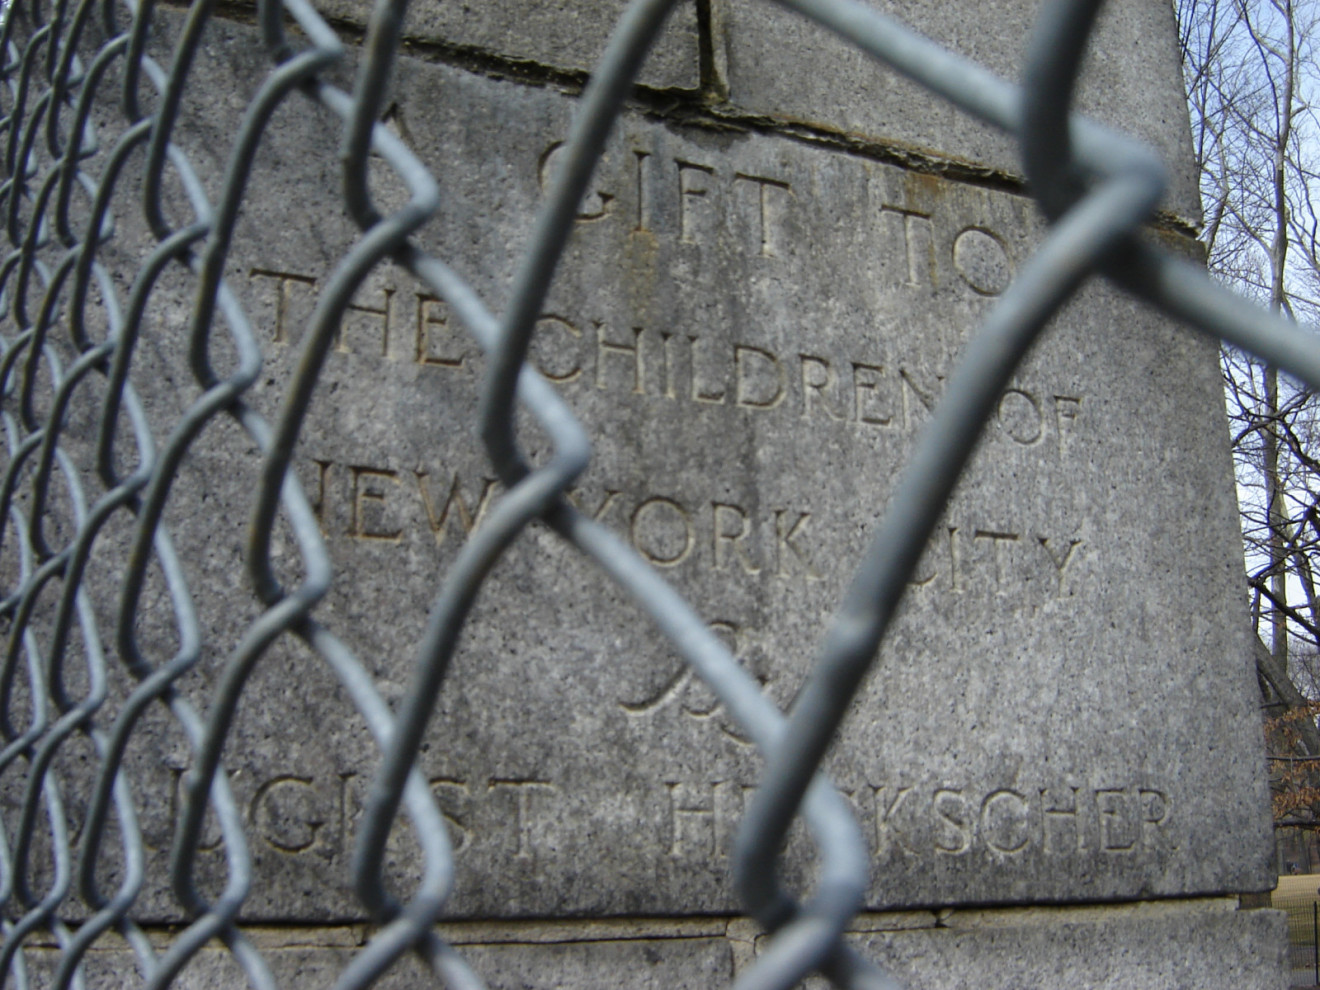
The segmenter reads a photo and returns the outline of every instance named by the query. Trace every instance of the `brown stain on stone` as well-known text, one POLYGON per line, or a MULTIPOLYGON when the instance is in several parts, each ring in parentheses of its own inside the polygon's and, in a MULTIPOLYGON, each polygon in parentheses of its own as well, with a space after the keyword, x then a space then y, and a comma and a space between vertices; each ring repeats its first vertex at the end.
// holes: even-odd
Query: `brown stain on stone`
POLYGON ((928 172, 905 170, 903 183, 906 208, 924 211, 931 211, 937 203, 948 195, 947 181, 936 175, 928 172))
POLYGON ((642 326, 651 320, 657 288, 657 275, 659 243, 654 233, 647 228, 634 228, 627 237, 624 249, 623 280, 629 308, 642 326))

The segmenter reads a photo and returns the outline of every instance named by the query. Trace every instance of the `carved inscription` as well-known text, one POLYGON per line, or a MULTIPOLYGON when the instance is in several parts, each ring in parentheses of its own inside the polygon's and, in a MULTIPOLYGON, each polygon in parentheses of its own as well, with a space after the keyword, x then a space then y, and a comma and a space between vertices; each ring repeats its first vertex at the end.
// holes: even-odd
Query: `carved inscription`
MULTIPOLYGON (((657 325, 651 317, 628 320, 602 313, 549 311, 538 322, 531 363, 550 381, 565 387, 629 397, 727 408, 743 415, 773 414, 864 431, 912 431, 919 427, 944 390, 945 370, 925 357, 883 356, 860 345, 835 342, 860 335, 831 333, 820 327, 797 349, 757 338, 745 327, 731 340, 700 325, 657 325)), ((799 187, 805 178, 784 160, 779 168, 734 166, 722 161, 661 154, 633 139, 625 153, 610 156, 576 216, 579 225, 623 224, 628 235, 643 233, 681 247, 720 248, 773 265, 790 259, 796 235, 820 206, 799 187)), ((888 188, 881 171, 861 170, 868 213, 857 220, 869 233, 879 268, 878 286, 929 291, 951 283, 969 300, 997 296, 1011 280, 1015 266, 1013 242, 980 218, 970 223, 944 215, 950 199, 926 188, 905 192, 888 188)), ((335 342, 334 355, 419 365, 438 375, 457 374, 475 382, 477 351, 440 301, 389 270, 379 273, 351 303, 335 342)), ((1019 383, 1005 393, 987 431, 993 440, 1023 447, 1044 446, 1065 456, 1084 420, 1084 402, 1074 387, 1039 381, 1019 383)), ((321 274, 268 263, 248 269, 253 291, 266 309, 271 344, 296 345, 320 286, 321 274)), ((563 154, 562 141, 549 143, 528 170, 544 192, 563 154)), ((884 340, 911 337, 910 328, 898 324, 873 328, 884 340)))
POLYGON ((891 245, 900 245, 902 250, 896 253, 899 260, 897 267, 898 277, 890 282, 911 288, 926 287, 937 283, 934 229, 929 213, 918 212, 890 204, 882 204, 879 209, 879 223, 885 234, 884 240, 891 245))
POLYGON ((1012 278, 1012 268, 1006 245, 1000 236, 986 227, 975 226, 965 228, 956 235, 952 243, 952 260, 954 268, 964 283, 980 296, 995 296, 1001 294, 1007 287, 1012 278))
MULTIPOLYGON (((1007 786, 988 788, 936 784, 925 786, 872 785, 843 792, 868 830, 876 857, 963 857, 979 852, 1005 862, 1031 855, 1075 859, 1084 855, 1133 856, 1162 844, 1174 808, 1166 790, 1148 786, 1007 786)), ((700 783, 666 780, 670 801, 669 856, 677 858, 727 857, 753 786, 725 779, 700 783)))
MULTIPOLYGON (((325 776, 285 773, 261 781, 241 805, 247 831, 264 849, 289 856, 315 855, 326 859, 351 856, 353 834, 361 815, 369 779, 353 772, 325 776)), ((450 829, 450 838, 457 851, 477 843, 520 860, 532 858, 546 833, 545 822, 557 820, 559 790, 551 781, 510 777, 466 778, 435 776, 428 781, 450 829)), ((177 822, 181 814, 183 769, 171 768, 170 822, 177 822)), ((219 852, 222 847, 221 831, 210 813, 199 846, 200 852, 219 852)), ((173 835, 163 832, 145 836, 148 849, 167 850, 173 835)))
MULTIPOLYGON (((963 330, 1011 283, 1023 241, 1005 234, 1007 214, 914 182, 907 187, 875 168, 850 191, 866 203, 855 222, 856 245, 870 256, 862 293, 804 301, 802 325, 789 331, 760 315, 812 266, 802 232, 829 229, 812 198, 830 186, 784 159, 737 166, 693 149, 677 156, 627 139, 598 172, 579 207, 574 245, 589 270, 600 247, 627 245, 630 282, 607 298, 579 291, 572 266, 537 322, 529 363, 572 402, 608 421, 610 409, 653 412, 662 429, 687 419, 717 446, 723 420, 834 446, 820 464, 842 465, 853 450, 872 458, 859 480, 872 486, 931 417, 945 392, 963 330), (646 281, 655 260, 706 273, 732 258, 743 288, 707 309, 650 305, 669 273, 646 281), (909 321, 910 302, 940 314, 945 326, 909 321), (872 326, 856 327, 857 312, 874 313, 872 326)), ((993 405, 980 456, 996 458, 991 480, 954 500, 911 578, 910 604, 922 621, 952 605, 1004 622, 1067 619, 1055 602, 1093 589, 1104 536, 1063 498, 1037 503, 1016 495, 1019 477, 1038 489, 1090 463, 1113 397, 1082 395, 1069 364, 1047 357, 1026 367, 993 405)), ((712 628, 773 696, 787 695, 794 672, 772 660, 780 631, 766 610, 824 598, 872 520, 835 501, 829 486, 773 484, 758 491, 692 472, 644 479, 606 467, 566 495, 580 511, 612 529, 652 566, 673 577, 701 577, 703 587, 759 585, 750 596, 702 602, 712 628)), ((1009 870, 1042 856, 1068 862, 1138 856, 1164 842, 1175 811, 1169 788, 1135 780, 1093 779, 1085 766, 1072 778, 981 780, 907 779, 880 758, 861 762, 845 791, 879 860, 945 863, 987 857, 1009 870)), ((455 554, 503 494, 495 478, 448 460, 443 442, 421 456, 381 447, 365 435, 337 438, 333 455, 312 436, 301 469, 324 533, 362 553, 455 554)), ((619 734, 705 734, 720 754, 711 762, 660 767, 635 799, 650 810, 642 840, 678 866, 727 858, 756 781, 739 769, 749 743, 691 669, 671 658, 644 682, 619 683, 601 699, 619 734)), ((354 375, 385 375, 469 400, 484 363, 447 304, 387 267, 365 282, 346 314, 328 361, 355 388, 354 375)), ((447 770, 428 779, 460 852, 530 861, 555 854, 568 830, 582 827, 576 789, 566 781, 447 770)), ((290 774, 258 784, 244 807, 257 841, 284 857, 348 855, 366 779, 290 774)), ((268 262, 248 272, 274 358, 298 345, 324 275, 268 262)), ((546 189, 562 159, 562 144, 548 145, 524 180, 546 189)))
MULTIPOLYGON (((808 226, 796 212, 818 208, 809 198, 800 196, 788 176, 755 174, 720 162, 673 156, 665 162, 650 149, 633 146, 591 189, 576 220, 584 226, 614 219, 630 224, 630 231, 671 235, 679 246, 734 249, 751 258, 784 259, 795 231, 808 226), (614 209, 623 191, 635 204, 631 211, 614 209), (676 218, 675 230, 665 229, 658 217, 676 218)), ((881 193, 870 221, 875 230, 875 254, 890 260, 888 285, 903 289, 927 289, 940 285, 941 271, 947 264, 961 287, 975 296, 992 297, 1002 293, 1012 278, 1014 266, 1007 240, 982 222, 965 226, 947 235, 931 210, 892 200, 881 193)), ((539 158, 537 172, 543 192, 562 149, 562 141, 550 144, 539 158)))
POLYGON ((990 790, 943 785, 927 787, 889 785, 872 787, 870 795, 859 796, 873 813, 877 854, 961 856, 979 848, 1000 856, 1013 856, 1034 849, 1047 855, 1070 856, 1090 851, 1105 854, 1130 854, 1159 845, 1161 832, 1168 826, 1172 806, 1166 790, 1146 786, 1054 787, 1003 787, 990 790))
MULTIPOLYGON (((813 583, 834 567, 836 554, 822 544, 821 535, 832 528, 811 506, 799 504, 750 507, 727 496, 705 499, 675 492, 635 492, 612 487, 568 492, 569 501, 586 515, 615 529, 651 564, 664 570, 691 567, 749 578, 813 583)), ((501 490, 496 479, 421 467, 402 469, 360 462, 347 462, 313 459, 313 504, 325 532, 366 543, 397 544, 417 537, 432 540, 438 549, 458 546, 481 524, 501 490)), ((961 594, 968 591, 1018 595, 1033 582, 1059 598, 1075 594, 1078 568, 1089 552, 1086 540, 1078 534, 1038 532, 1027 526, 1008 527, 962 516, 938 529, 911 583, 914 589, 961 594)))
POLYGON ((272 343, 287 344, 295 329, 293 325, 295 300, 302 301, 302 311, 308 310, 314 302, 317 281, 315 277, 282 270, 254 267, 249 272, 249 279, 256 285, 266 284, 273 304, 273 317, 270 323, 272 343))
POLYGON ((737 829, 756 786, 733 781, 712 781, 706 784, 695 784, 674 780, 667 780, 669 820, 667 853, 671 858, 709 862, 713 859, 726 859, 730 856, 737 829))
MULTIPOLYGON (((593 388, 596 392, 650 398, 698 406, 721 406, 748 414, 785 412, 810 422, 843 424, 867 430, 913 432, 927 420, 944 387, 945 374, 829 349, 778 351, 759 344, 726 341, 693 333, 674 333, 641 326, 616 327, 603 320, 582 320, 559 313, 546 313, 537 324, 539 341, 532 363, 546 379, 564 386, 593 388)), ((350 309, 335 344, 334 353, 409 362, 443 373, 476 376, 475 347, 452 321, 444 303, 427 294, 387 285, 362 295, 350 309)), ((1003 393, 990 424, 990 437, 1021 448, 1048 445, 1060 456, 1065 455, 1083 417, 1083 398, 1039 383, 1020 384, 1003 393)), ((249 274, 272 315, 270 337, 273 344, 292 344, 302 332, 294 313, 309 314, 319 281, 310 275, 255 267, 249 274)))
MULTIPOLYGON (((725 736, 740 746, 750 746, 753 742, 741 733, 733 720, 724 717, 724 706, 696 675, 688 664, 679 664, 670 678, 650 695, 636 699, 620 698, 617 703, 624 712, 633 717, 652 716, 666 709, 674 708, 701 727, 711 722, 725 736)), ((709 627, 725 641, 732 655, 744 663, 749 644, 754 634, 743 623, 722 619, 709 622, 709 627)), ((764 688, 770 683, 770 678, 757 671, 752 672, 764 688)))
MULTIPOLYGON (((1020 782, 1004 786, 873 784, 843 790, 866 831, 877 859, 924 857, 956 858, 985 853, 1007 865, 1028 855, 1073 860, 1084 856, 1131 857, 1163 846, 1176 808, 1165 787, 1121 782, 1041 785, 1020 782)), ((473 854, 484 850, 526 861, 553 850, 559 832, 574 827, 560 787, 550 780, 494 776, 478 779, 434 774, 428 781, 446 821, 455 850, 473 854)), ((349 856, 369 780, 351 772, 319 777, 287 772, 258 783, 241 808, 249 834, 265 850, 290 857, 315 856, 334 859, 349 856)), ((756 784, 755 780, 665 778, 658 781, 656 799, 665 812, 656 836, 666 857, 697 862, 727 858, 756 784)), ((211 820, 202 836, 201 852, 221 853, 220 829, 211 820)), ((171 821, 177 821, 181 806, 181 770, 175 770, 171 821)), ((166 850, 170 835, 147 835, 149 849, 166 850)))

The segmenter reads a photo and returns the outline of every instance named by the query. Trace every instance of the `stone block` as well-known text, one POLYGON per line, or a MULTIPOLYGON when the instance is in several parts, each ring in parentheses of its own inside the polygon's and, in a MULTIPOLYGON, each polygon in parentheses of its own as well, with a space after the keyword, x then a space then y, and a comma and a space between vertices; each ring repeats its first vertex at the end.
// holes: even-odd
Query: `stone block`
MULTIPOLYGON (((946 101, 884 67, 815 24, 775 4, 748 0, 716 0, 714 49, 726 75, 729 101, 738 109, 765 114, 785 123, 801 122, 1015 176, 1022 174, 1016 144, 1000 132, 974 121, 946 101)), ((1152 145, 1162 155, 1172 179, 1164 207, 1196 222, 1200 216, 1200 203, 1191 147, 1173 12, 1170 4, 1131 0, 1105 3, 1082 77, 1076 105, 1079 111, 1152 145)), ((996 2, 972 7, 911 0, 865 0, 873 6, 951 50, 1014 82, 1020 77, 1036 4, 996 2)))
MULTIPOLYGON (((1215 347, 1096 282, 1068 305, 1001 399, 827 767, 855 808, 875 858, 868 907, 1111 900, 1261 890, 1270 882, 1260 734, 1245 636, 1232 485, 1215 347)), ((614 132, 539 324, 533 359, 587 425, 596 456, 570 496, 673 582, 783 707, 791 701, 905 459, 976 326, 1045 236, 1030 201, 994 187, 913 172, 772 133, 702 130, 626 114, 614 132)), ((458 857, 457 917, 734 911, 727 854, 762 764, 740 731, 615 587, 576 554, 535 527, 505 556, 483 591, 436 711, 421 767, 449 821, 458 857)), ((482 360, 447 308, 398 268, 383 264, 362 284, 329 358, 298 449, 295 470, 314 503, 338 578, 316 614, 354 649, 392 704, 407 690, 426 613, 459 548, 501 493, 473 436, 482 360)), ((248 918, 311 921, 356 916, 345 875, 376 753, 362 721, 324 663, 286 636, 256 667, 228 740, 226 759, 257 865, 248 918)), ((575 104, 559 92, 404 59, 396 76, 394 126, 439 179, 443 205, 419 237, 500 309, 575 104)), ((357 236, 340 203, 337 119, 306 101, 282 106, 263 146, 226 272, 267 353, 263 373, 246 398, 269 419, 277 414, 318 291, 357 236)), ((239 575, 260 462, 249 440, 222 418, 192 446, 166 514, 204 627, 206 659, 185 686, 205 709, 224 658, 259 611, 239 575)), ((174 140, 213 189, 240 112, 264 72, 250 29, 218 21, 188 91, 212 107, 179 129, 174 140)), ((146 918, 177 919, 164 868, 188 746, 162 713, 140 731, 129 760, 155 884, 139 902, 146 918)), ((134 374, 158 438, 196 398, 183 331, 193 277, 172 269, 162 277, 134 374)), ((102 257, 127 286, 146 247, 134 188, 123 186, 117 240, 102 257)), ((158 580, 139 632, 153 664, 172 657, 177 638, 158 580)), ((105 629, 118 602, 114 526, 88 587, 105 629)), ((399 826, 389 862, 404 888, 418 867, 406 824, 399 826)), ((224 880, 224 848, 209 830, 199 875, 214 888, 224 880)), ((788 854, 790 878, 810 876, 810 845, 797 834, 788 854)), ((372 178, 385 209, 402 198, 383 163, 372 178)), ((89 783, 74 770, 66 781, 74 817, 89 783)), ((277 545, 291 581, 300 568, 288 534, 277 545)), ((523 429, 531 457, 545 457, 545 440, 523 429)), ((96 413, 73 405, 71 436, 96 413)), ((230 360, 220 331, 214 361, 230 360)))
MULTIPOLYGON (((849 942, 896 977, 904 990, 960 990, 969 985, 994 990, 1066 987, 1082 990, 1180 990, 1211 985, 1254 990, 1282 990, 1284 920, 1278 911, 1236 911, 1232 903, 1220 900, 1089 908, 946 913, 940 922, 888 915, 860 916, 849 942)), ((630 921, 444 925, 440 930, 492 990, 551 985, 585 989, 662 990, 727 986, 750 966, 767 941, 748 922, 699 917, 679 922, 658 919, 630 921)), ((365 944, 361 932, 350 929, 253 929, 247 933, 281 987, 330 984, 365 944)), ((182 990, 229 990, 249 985, 224 948, 215 943, 198 954, 173 985, 182 990)), ((85 957, 85 974, 88 986, 127 986, 137 978, 135 961, 120 939, 108 935, 85 957)), ((21 952, 33 990, 49 987, 57 960, 54 948, 30 945, 21 952)), ((416 960, 405 956, 376 984, 389 990, 432 984, 416 960)), ((824 990, 828 983, 816 976, 805 981, 804 990, 824 990)), ((153 941, 164 946, 163 932, 152 932, 153 941)))
MULTIPOLYGON (((419 0, 410 6, 405 36, 410 42, 494 56, 500 60, 536 63, 552 69, 579 72, 592 70, 603 51, 611 30, 626 7, 627 0, 424 0, 419 0)), ((700 86, 698 26, 695 0, 679 0, 639 77, 641 83, 654 87, 695 90, 700 86)), ((322 0, 316 6, 327 16, 364 27, 373 5, 363 0, 322 0)))
MULTIPOLYGON (((880 931, 852 936, 860 950, 894 975, 906 990, 942 990, 972 986, 986 990, 1067 987, 1083 990, 1178 990, 1207 986, 1284 990, 1286 924, 1279 911, 1238 911, 1232 903, 1195 901, 1076 910, 1034 909, 1023 911, 953 913, 941 927, 899 932, 880 931)), ((828 983, 815 977, 806 984, 812 990, 824 990, 828 983)))

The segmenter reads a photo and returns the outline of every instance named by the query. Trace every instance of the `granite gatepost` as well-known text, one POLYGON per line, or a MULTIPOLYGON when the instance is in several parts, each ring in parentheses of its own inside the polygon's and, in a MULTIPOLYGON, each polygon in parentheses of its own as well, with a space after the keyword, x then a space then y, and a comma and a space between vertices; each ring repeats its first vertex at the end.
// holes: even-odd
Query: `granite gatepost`
MULTIPOLYGON (((827 766, 854 807, 874 853, 871 887, 853 939, 911 987, 1281 987, 1283 930, 1274 912, 1239 910, 1237 896, 1271 887, 1271 835, 1243 594, 1232 474, 1215 347, 1097 280, 1068 305, 1003 396, 827 766)), ((790 701, 900 469, 970 334, 1044 235, 1010 144, 769 2, 707 0, 679 5, 610 141, 539 326, 534 360, 588 426, 596 456, 571 497, 666 574, 783 706, 790 701)), ((543 530, 515 545, 483 591, 435 716, 421 766, 451 826, 459 872, 446 932, 494 986, 707 987, 727 982, 764 944, 730 892, 729 846, 762 764, 733 723, 614 586, 543 530)), ((383 266, 360 291, 327 365, 296 459, 340 575, 317 615, 363 657, 392 702, 402 693, 431 600, 456 552, 501 493, 473 435, 482 361, 449 312, 398 269, 383 266)), ((386 119, 440 180, 442 208, 420 239, 501 307, 580 90, 623 0, 417 0, 386 119)), ((353 833, 378 750, 325 666, 284 642, 256 670, 224 757, 246 820, 256 875, 243 915, 278 976, 295 986, 323 985, 363 939, 347 876, 353 833)), ((319 287, 357 234, 339 202, 336 120, 308 103, 282 106, 260 157, 226 275, 263 332, 267 361, 251 401, 269 413, 278 405, 319 287)), ((1166 2, 1116 0, 1106 8, 1080 96, 1080 108, 1158 148, 1174 180, 1152 236, 1191 254, 1198 208, 1172 12, 1166 2)), ((202 620, 217 644, 228 644, 257 611, 236 575, 259 464, 237 429, 212 428, 183 468, 171 509, 179 555, 209 597, 202 620)), ((195 111, 175 138, 205 177, 215 177, 265 63, 240 6, 212 24, 188 91, 195 111)), ((136 914, 162 927, 183 920, 164 871, 188 748, 163 717, 132 749, 151 877, 136 914)), ((894 0, 893 12, 919 30, 1007 75, 1015 74, 1034 4, 956 5, 894 0)), ((159 432, 194 398, 179 327, 157 303, 158 330, 135 370, 159 432)), ((190 965, 183 986, 226 985, 235 974, 220 951, 190 965)), ((147 236, 125 219, 116 251, 130 277, 147 236)), ((809 884, 813 859, 804 834, 787 850, 788 876, 809 884)), ((399 885, 410 882, 412 839, 401 825, 390 858, 399 885)), ((360 2, 329 0, 324 11, 349 33, 366 18, 360 2)), ((109 979, 128 957, 100 948, 88 964, 109 979)), ((145 621, 140 635, 168 652, 170 625, 145 621)), ((181 20, 165 9, 155 44, 165 53, 181 20)), ((207 698, 224 651, 189 686, 207 698)), ((219 848, 203 871, 218 885, 226 876, 219 848)), ((403 968, 380 985, 414 985, 403 968)), ((383 168, 378 196, 398 193, 383 168)))

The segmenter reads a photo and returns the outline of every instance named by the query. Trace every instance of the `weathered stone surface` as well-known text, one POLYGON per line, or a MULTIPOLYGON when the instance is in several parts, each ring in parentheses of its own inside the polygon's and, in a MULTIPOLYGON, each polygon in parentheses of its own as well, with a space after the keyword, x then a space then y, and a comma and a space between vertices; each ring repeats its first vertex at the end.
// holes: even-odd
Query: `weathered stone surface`
MULTIPOLYGON (((1244 637, 1231 479, 1214 347, 1097 283, 1070 304, 1003 398, 829 764, 876 853, 870 907, 1121 899, 1263 889, 1269 872, 1259 732, 1244 637)), ((587 423, 596 457, 572 496, 666 574, 783 704, 790 702, 907 454, 971 332, 1043 236, 1028 200, 761 133, 688 129, 627 115, 611 141, 539 327, 535 361, 587 423)), ((485 587, 437 710, 421 765, 451 823, 459 863, 453 913, 462 916, 540 916, 733 910, 727 852, 761 763, 736 728, 615 587, 545 532, 535 528, 512 549, 485 587)), ((464 539, 499 494, 473 436, 481 361, 448 312, 399 270, 385 265, 366 281, 329 360, 298 452, 297 471, 315 503, 339 579, 316 615, 351 645, 392 701, 403 695, 428 607, 464 539)), ((355 916, 346 867, 377 749, 324 663, 283 640, 255 670, 225 753, 257 865, 247 916, 308 921, 355 916)), ((396 81, 393 123, 440 179, 442 208, 420 237, 500 307, 574 104, 557 92, 404 60, 396 81)), ((340 205, 335 118, 300 102, 282 108, 261 155, 227 273, 269 352, 249 400, 274 417, 318 289, 356 236, 340 205)), ((206 661, 185 687, 205 707, 222 661, 257 612, 238 575, 259 467, 251 443, 220 421, 194 445, 167 514, 202 617, 206 661)), ((175 135, 207 181, 213 182, 260 64, 248 29, 218 23, 194 76, 192 93, 236 92, 175 135)), ((163 714, 136 741, 130 763, 157 887, 139 901, 142 917, 177 918, 164 882, 176 788, 189 749, 163 714)), ((192 279, 167 272, 135 371, 159 438, 195 398, 179 314, 191 301, 192 279)), ((153 663, 169 659, 177 644, 161 587, 139 626, 153 663)), ((91 580, 107 629, 119 588, 109 564, 91 580)), ((141 257, 126 214, 116 263, 126 286, 141 257)), ((200 868, 206 884, 224 880, 223 850, 213 829, 200 868)), ((417 867, 405 824, 390 862, 404 886, 417 867)), ((805 877, 810 857, 801 835, 790 850, 791 876, 805 877)), ((376 193, 388 209, 400 192, 382 165, 376 193)), ((296 577, 294 544, 283 537, 278 550, 296 577)), ((538 460, 546 444, 527 428, 523 439, 538 460)))
MULTIPOLYGON (((887 967, 907 990, 955 990, 972 985, 993 990, 1066 987, 1082 990, 1176 990, 1205 986, 1281 990, 1283 916, 1271 911, 1238 912, 1231 903, 1194 901, 1097 909, 1056 909, 953 913, 936 925, 934 919, 884 915, 859 918, 852 942, 887 967)), ((680 923, 662 921, 562 924, 551 928, 523 925, 442 926, 442 930, 493 990, 538 986, 639 990, 725 986, 752 963, 765 941, 748 922, 704 919, 680 923)), ((328 985, 361 947, 360 933, 342 929, 259 931, 249 933, 282 987, 328 985)), ((203 951, 174 984, 184 990, 223 990, 247 985, 232 960, 218 946, 203 951)), ((105 947, 92 951, 85 965, 89 986, 118 986, 137 978, 130 953, 107 938, 105 947)), ((377 984, 386 988, 428 985, 415 960, 406 957, 377 984)), ((48 986, 55 960, 51 951, 32 947, 24 953, 34 987, 48 986)), ((805 984, 807 990, 828 986, 815 977, 805 984)))
MULTIPOLYGON (((406 37, 412 41, 471 49, 507 59, 535 62, 557 69, 575 71, 592 70, 603 51, 611 30, 626 7, 626 0, 470 0, 458 3, 447 0, 420 0, 410 5, 406 37)), ((698 29, 695 0, 679 0, 638 79, 649 86, 695 90, 700 84, 698 29)), ((327 15, 364 26, 373 6, 363 0, 327 0, 317 6, 327 15)))
MULTIPOLYGON (((940 928, 858 935, 855 942, 866 954, 895 975, 908 990, 929 990, 973 986, 987 990, 1065 987, 1105 990, 1139 987, 1143 990, 1175 990, 1204 986, 1243 987, 1253 990, 1280 990, 1287 985, 1283 953, 1286 927, 1282 913, 1270 911, 1237 911, 1231 902, 1174 903, 1073 911, 1047 909, 963 914, 955 911, 940 928)), ((829 985, 814 979, 806 985, 817 990, 829 985)))
MULTIPOLYGON (((1015 145, 999 132, 975 122, 947 102, 875 62, 818 26, 774 4, 749 0, 718 0, 714 49, 725 72, 730 101, 738 107, 790 121, 803 121, 1018 175, 1021 169, 1015 145)), ((1162 153, 1172 182, 1165 206, 1183 216, 1199 219, 1200 209, 1171 4, 1118 0, 1103 7, 1076 101, 1079 111, 1142 139, 1162 153)), ((928 3, 918 0, 868 0, 871 4, 919 32, 1011 81, 1019 79, 1036 4, 998 3, 969 10, 965 5, 928 3)))
MULTIPOLYGON (((1174 897, 1265 888, 1270 878, 1259 731, 1246 647, 1231 479, 1214 347, 1097 283, 1070 304, 1004 396, 829 764, 875 852, 870 908, 1174 897)), ((905 459, 971 332, 1043 237, 1029 201, 995 189, 902 170, 771 133, 693 128, 629 114, 613 136, 540 325, 534 359, 588 425, 596 457, 572 496, 670 578, 784 707, 792 698, 905 459)), ((454 917, 530 917, 731 912, 728 849, 761 763, 732 723, 616 588, 544 530, 534 528, 506 556, 483 591, 437 710, 421 765, 451 825, 458 863, 454 917)), ((427 610, 462 542, 500 495, 473 435, 481 360, 448 311, 400 270, 382 265, 361 289, 324 374, 296 459, 340 578, 315 614, 351 646, 393 704, 404 695, 427 610)), ((348 859, 377 754, 363 723, 323 662, 286 637, 255 668, 224 754, 256 864, 247 918, 312 922, 361 916, 347 885, 348 859)), ((500 308, 574 104, 556 91, 404 59, 395 82, 393 124, 440 180, 442 208, 420 237, 500 308)), ((250 402, 272 419, 291 375, 316 294, 357 235, 340 205, 337 119, 308 103, 282 107, 263 147, 227 272, 268 353, 250 402)), ((167 518, 191 585, 205 640, 203 663, 180 687, 205 710, 227 656, 258 612, 242 578, 243 539, 260 473, 254 445, 223 418, 198 439, 174 488, 167 518)), ((202 106, 174 136, 212 190, 261 65, 251 30, 217 22, 187 97, 202 106)), ((143 920, 178 921, 166 874, 178 787, 190 750, 167 714, 153 711, 128 753, 152 879, 134 911, 143 920)), ((163 276, 134 372, 158 440, 196 399, 183 333, 194 280, 172 269, 163 276)), ((931 969, 947 948, 980 973, 984 954, 1036 958, 1049 978, 1044 935, 1010 930, 876 937, 876 947, 920 986, 966 985, 931 969)), ((128 521, 112 524, 87 584, 104 630, 113 630, 128 521)), ((137 632, 150 663, 164 664, 178 647, 164 584, 154 575, 137 632)), ((136 186, 123 186, 117 244, 103 253, 124 288, 143 257, 136 186)), ((1202 931, 1212 953, 1259 933, 1267 916, 1206 915, 1202 931)), ((75 824, 89 788, 75 742, 58 766, 75 824)), ((225 848, 209 827, 198 873, 208 892, 224 884, 225 848)), ((405 890, 418 869, 404 823, 388 857, 394 880, 405 890)), ((695 941, 670 958, 703 974, 721 971, 723 952, 695 941)), ((402 201, 397 183, 378 162, 375 192, 387 210, 402 201)), ((789 849, 790 877, 809 876, 810 850, 800 834, 789 849)), ((294 542, 282 531, 277 549, 290 581, 300 572, 294 542)), ((1123 966, 1173 965, 1153 942, 1123 966)), ((1123 922, 1112 944, 1165 929, 1123 922)), ((1071 947, 1112 930, 1067 927, 1071 947)), ((546 457, 545 440, 523 429, 532 458, 546 457)), ((2 796, 10 815, 22 790, 10 780, 2 796)), ((128 689, 117 672, 107 712, 128 689)), ((233 361, 219 331, 213 361, 233 361)), ((1096 955, 1095 975, 1122 953, 1096 955)))
MULTIPOLYGON (((535 944, 512 942, 461 944, 462 955, 481 976, 490 990, 505 990, 550 984, 582 990, 672 990, 693 990, 729 984, 733 969, 730 945, 722 938, 690 938, 602 940, 587 938, 535 944)), ((257 937, 263 955, 281 987, 331 986, 360 947, 353 943, 334 945, 317 944, 314 937, 299 945, 299 932, 267 940, 257 937)), ((248 986, 238 965, 218 946, 202 951, 173 984, 179 990, 228 990, 248 986)), ((89 986, 125 986, 138 979, 131 954, 124 950, 94 950, 86 964, 89 986)), ((434 981, 411 956, 403 959, 374 985, 387 990, 402 990, 433 985, 434 981)), ((55 963, 53 952, 30 952, 34 987, 49 986, 55 963)))

